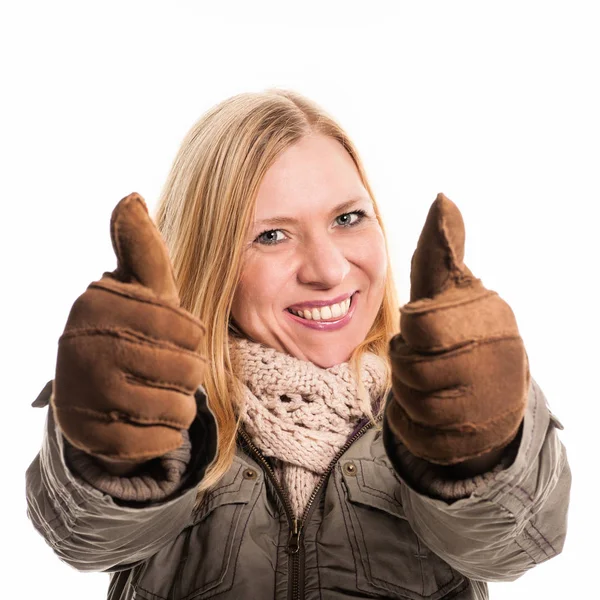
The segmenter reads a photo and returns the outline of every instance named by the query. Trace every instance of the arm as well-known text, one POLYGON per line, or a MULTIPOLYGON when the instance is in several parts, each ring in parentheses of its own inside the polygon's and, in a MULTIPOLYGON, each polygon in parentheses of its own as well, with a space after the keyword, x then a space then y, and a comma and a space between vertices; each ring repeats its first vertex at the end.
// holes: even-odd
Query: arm
MULTIPOLYGON (((26 474, 27 513, 34 526, 61 560, 81 571, 111 571, 143 561, 176 536, 188 523, 196 497, 196 488, 216 454, 217 431, 214 417, 207 405, 204 394, 199 387, 196 393, 197 415, 189 430, 188 464, 186 469, 181 465, 186 459, 186 447, 175 450, 171 461, 162 458, 143 464, 141 470, 153 463, 154 472, 147 471, 128 477, 119 477, 103 472, 99 465, 93 470, 93 460, 68 444, 57 426, 50 409, 47 413, 46 426, 41 449, 28 468, 26 474)), ((47 406, 53 387, 48 384, 33 405, 47 406)))
POLYGON ((487 581, 512 581, 537 564, 561 553, 566 535, 571 476, 565 449, 556 432, 563 427, 550 412, 543 392, 532 377, 521 432, 505 451, 499 462, 492 470, 470 478, 458 479, 428 462, 411 455, 403 444, 394 437, 384 419, 384 442, 387 454, 403 483, 401 495, 406 515, 415 532, 429 548, 457 570, 470 578, 487 581))

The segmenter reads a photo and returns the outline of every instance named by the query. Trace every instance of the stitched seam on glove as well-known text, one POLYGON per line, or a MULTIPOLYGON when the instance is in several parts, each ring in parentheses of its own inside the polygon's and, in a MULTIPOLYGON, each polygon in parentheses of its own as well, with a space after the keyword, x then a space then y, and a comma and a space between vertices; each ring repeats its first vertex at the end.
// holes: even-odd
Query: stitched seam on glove
POLYGON ((472 350, 474 346, 489 344, 512 339, 519 340, 521 336, 510 331, 510 333, 503 333, 493 337, 479 338, 475 338, 466 342, 461 342, 452 347, 436 346, 432 346, 425 348, 419 348, 411 344, 405 343, 407 347, 416 352, 439 352, 443 353, 455 350, 452 355, 444 356, 439 353, 434 356, 428 354, 424 356, 404 355, 398 353, 391 349, 390 356, 395 360, 402 361, 407 363, 428 362, 450 359, 472 350))
POLYGON ((480 294, 473 297, 460 298, 451 300, 444 301, 438 300, 439 294, 435 298, 419 299, 405 304, 399 308, 401 313, 410 314, 428 314, 437 312, 443 309, 452 308, 465 305, 479 301, 490 296, 498 295, 496 291, 484 289, 480 294))
POLYGON ((143 346, 151 346, 184 354, 198 358, 204 362, 208 362, 205 357, 196 352, 170 342, 149 336, 126 328, 95 327, 93 328, 83 328, 71 329, 60 336, 59 343, 64 340, 77 337, 94 336, 110 336, 123 339, 133 344, 137 344, 143 346))
POLYGON ((109 412, 103 412, 84 407, 70 406, 55 406, 55 410, 73 412, 94 417, 105 422, 113 422, 118 421, 132 424, 133 425, 139 424, 152 425, 154 424, 171 426, 179 430, 185 428, 184 424, 175 420, 156 418, 147 418, 140 415, 127 413, 117 410, 113 410, 109 412))
POLYGON ((150 379, 142 375, 137 374, 130 371, 124 371, 125 378, 130 384, 135 385, 160 389, 177 392, 187 396, 194 393, 195 389, 190 389, 176 382, 169 382, 158 380, 150 379))
POLYGON ((521 413, 524 408, 520 406, 495 415, 486 421, 480 421, 476 424, 466 421, 462 423, 433 426, 418 421, 411 418, 399 402, 395 400, 399 408, 403 414, 406 420, 410 422, 411 426, 429 432, 457 432, 464 433, 475 432, 488 429, 497 422, 509 416, 521 413))
POLYGON ((98 281, 90 284, 87 288, 93 288, 101 290, 123 297, 162 308, 175 313, 179 316, 200 327, 205 334, 206 332, 206 327, 203 322, 188 311, 179 307, 136 295, 134 293, 123 290, 115 289, 98 281))

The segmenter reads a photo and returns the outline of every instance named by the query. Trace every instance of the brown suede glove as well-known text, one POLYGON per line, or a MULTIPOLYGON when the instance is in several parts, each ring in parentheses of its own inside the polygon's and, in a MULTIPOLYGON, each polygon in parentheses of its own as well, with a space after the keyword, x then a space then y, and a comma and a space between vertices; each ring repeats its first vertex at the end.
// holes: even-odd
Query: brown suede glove
POLYGON ((411 262, 411 301, 401 308, 400 333, 392 338, 390 344, 393 396, 386 409, 386 417, 391 430, 412 454, 433 463, 450 465, 482 455, 505 446, 515 437, 524 414, 530 379, 528 358, 511 308, 495 292, 487 290, 463 263, 465 238, 464 221, 456 205, 440 193, 432 204, 411 262))
POLYGON ((144 201, 138 194, 132 193, 117 204, 111 216, 111 238, 117 258, 117 268, 91 284, 72 306, 64 332, 59 340, 56 370, 51 406, 62 433, 73 446, 98 457, 111 460, 142 461, 161 456, 183 444, 182 431, 189 428, 196 415, 195 391, 202 381, 205 361, 196 351, 206 330, 200 321, 181 307, 174 275, 167 248, 151 219, 144 201))

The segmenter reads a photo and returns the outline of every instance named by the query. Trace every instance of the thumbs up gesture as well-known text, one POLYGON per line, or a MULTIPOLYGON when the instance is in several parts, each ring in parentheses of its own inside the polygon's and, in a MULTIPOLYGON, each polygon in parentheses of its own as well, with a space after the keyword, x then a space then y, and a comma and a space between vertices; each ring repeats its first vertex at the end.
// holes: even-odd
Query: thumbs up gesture
POLYGON ((105 272, 100 280, 92 282, 72 306, 64 332, 59 340, 56 369, 51 407, 62 433, 73 446, 103 459, 122 461, 142 461, 157 457, 183 444, 181 430, 189 428, 196 414, 195 391, 202 381, 205 361, 196 351, 206 330, 200 321, 181 307, 172 267, 166 246, 151 219, 144 201, 138 194, 133 193, 119 201, 112 214, 110 226, 112 242, 117 259, 117 269, 112 272, 105 272))
POLYGON ((392 338, 390 345, 393 397, 386 410, 386 416, 390 429, 412 454, 433 463, 451 465, 503 448, 515 437, 524 413, 530 378, 528 359, 512 310, 494 291, 487 290, 464 263, 465 230, 461 213, 451 200, 439 194, 430 209, 412 259, 410 301, 401 308, 400 333, 392 338))

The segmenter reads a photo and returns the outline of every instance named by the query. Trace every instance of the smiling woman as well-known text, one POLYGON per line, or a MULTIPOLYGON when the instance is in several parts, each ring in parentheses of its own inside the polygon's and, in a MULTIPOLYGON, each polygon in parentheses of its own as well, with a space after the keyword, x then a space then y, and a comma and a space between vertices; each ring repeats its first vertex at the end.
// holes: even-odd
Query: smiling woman
MULTIPOLYGON (((387 254, 382 220, 357 149, 342 128, 316 104, 294 91, 271 90, 257 94, 240 94, 224 101, 206 113, 189 131, 174 162, 174 166, 159 201, 155 220, 170 252, 183 307, 202 320, 207 329, 199 351, 210 358, 211 364, 203 383, 219 428, 219 453, 200 487, 213 485, 231 465, 238 428, 239 409, 244 403, 244 384, 232 368, 231 337, 245 338, 326 368, 347 361, 357 375, 363 353, 372 352, 382 359, 382 368, 387 371, 388 341, 398 329, 398 299, 387 254), (318 329, 307 327, 286 310, 307 301, 317 307, 319 301, 336 304, 336 297, 355 295, 360 319, 349 315, 340 328, 313 320, 318 329), (343 224, 348 212, 355 210, 366 213, 354 227, 343 224)), ((355 379, 368 417, 376 418, 359 376, 355 379)))
POLYGON ((527 356, 510 307, 464 265, 464 223, 456 205, 441 193, 432 205, 411 262, 411 302, 398 309, 381 217, 357 150, 341 127, 316 104, 293 91, 271 90, 232 96, 206 113, 185 137, 159 201, 155 226, 140 195, 133 193, 119 201, 111 217, 111 235, 118 265, 75 301, 59 344, 56 375, 34 404, 50 406, 42 449, 27 471, 28 515, 59 557, 78 569, 111 572, 109 599, 268 598, 300 600, 372 598, 473 600, 487 598, 486 581, 509 581, 562 551, 570 486, 570 468, 542 391, 530 375, 527 356))
MULTIPOLYGON (((273 90, 260 94, 242 94, 226 100, 205 115, 186 136, 160 201, 156 221, 170 251, 184 309, 198 316, 208 327, 201 349, 214 365, 203 382, 219 427, 219 453, 203 483, 209 488, 230 466, 238 429, 239 409, 244 403, 244 384, 232 369, 231 337, 243 337, 325 368, 347 361, 356 374, 364 352, 374 352, 387 364, 388 340, 398 328, 398 301, 386 252, 382 221, 360 158, 348 135, 314 103, 291 91, 273 90), (304 302, 312 303, 311 310, 321 302, 336 304, 336 298, 353 295, 359 299, 359 320, 351 314, 335 325, 313 320, 310 327, 286 310, 304 302), (365 212, 358 225, 348 226, 344 219, 353 210, 365 212), (203 223, 197 233, 190 230, 192 223, 203 223)), ((359 396, 370 419, 376 418, 360 378, 356 376, 359 396)))

